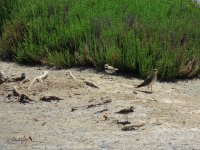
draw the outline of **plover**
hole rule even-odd
[[[131,108],[125,108],[117,112],[114,113],[122,114],[126,115],[127,120],[128,118],[128,114],[134,112],[134,109],[136,109],[132,106],[129,107]]]
[[[156,82],[157,78],[158,69],[157,71],[157,69],[153,69],[151,74],[144,80],[144,82],[137,86],[135,87],[138,88],[146,86],[148,87],[148,91],[150,86],[151,90],[152,93],[152,85]]]
[[[107,64],[106,65],[105,63],[104,68],[106,72],[106,73],[111,74],[112,74],[116,71],[120,69],[116,68],[115,68]]]

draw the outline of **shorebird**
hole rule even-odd
[[[115,68],[107,64],[106,65],[105,63],[104,68],[106,72],[106,73],[111,74],[112,74],[116,71],[120,69],[116,68]]]
[[[152,91],[152,85],[156,82],[157,78],[158,69],[157,71],[157,69],[153,69],[151,74],[144,80],[144,82],[137,86],[135,87],[138,88],[146,86],[148,87],[148,92],[149,90],[149,86],[151,89],[151,93]]]
[[[131,108],[125,108],[117,112],[114,113],[122,114],[126,115],[127,121],[128,119],[128,114],[134,112],[134,109],[136,109],[132,106],[129,107]]]

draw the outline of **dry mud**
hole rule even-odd
[[[90,69],[73,68],[66,70],[50,70],[44,67],[34,67],[20,66],[14,63],[0,62],[0,69],[9,75],[18,75],[24,72],[27,78],[31,80],[35,77],[41,74],[42,70],[47,70],[50,76],[41,83],[37,81],[29,91],[27,88],[30,82],[21,85],[20,90],[28,95],[36,101],[34,103],[22,104],[15,102],[12,96],[9,101],[6,97],[18,83],[14,82],[10,83],[5,83],[0,85],[0,149],[3,150],[43,149],[92,150],[137,150],[146,149],[151,150],[168,149],[195,150],[200,149],[200,80],[196,79],[185,82],[181,81],[173,83],[156,82],[153,88],[153,93],[147,93],[147,87],[142,88],[137,91],[133,86],[142,82],[142,80],[120,76],[113,76],[110,78],[102,77],[106,74]],[[121,131],[123,125],[117,124],[117,120],[122,121],[126,119],[123,115],[117,114],[115,112],[130,106],[134,106],[134,112],[128,115],[128,119],[132,125],[144,125],[131,131]],[[78,81],[74,81],[65,74],[70,70],[77,79],[85,79],[96,83],[100,88],[93,88]],[[48,102],[39,101],[39,97],[51,95],[58,96],[64,100]],[[82,106],[100,103],[108,99],[113,101],[105,105],[99,105],[87,108]],[[78,109],[71,112],[72,107],[81,107]],[[109,110],[102,112],[97,112],[106,108]]]

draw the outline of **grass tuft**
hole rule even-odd
[[[158,0],[153,2],[145,0],[125,0],[121,1],[111,0],[45,0],[42,1],[38,0],[8,0],[7,3],[3,0],[7,10],[10,12],[4,15],[0,12],[0,18],[10,18],[11,21],[7,20],[0,22],[0,28],[2,32],[0,44],[0,57],[15,60],[21,63],[37,63],[60,67],[85,66],[94,66],[102,69],[106,62],[118,68],[122,71],[126,71],[136,73],[145,78],[150,73],[152,68],[157,68],[159,71],[159,77],[161,80],[193,77],[200,73],[200,54],[199,50],[200,44],[200,13],[199,4],[191,0]]]

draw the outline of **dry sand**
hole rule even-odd
[[[11,96],[10,102],[6,96],[11,92],[13,86],[18,84],[16,82],[10,83],[5,83],[0,85],[0,150],[20,150],[43,149],[86,150],[125,150],[146,149],[151,150],[168,149],[195,150],[200,149],[200,80],[196,79],[185,82],[181,81],[174,83],[164,83],[156,82],[153,88],[153,93],[146,93],[147,89],[146,87],[139,89],[141,91],[135,91],[134,86],[143,81],[135,78],[126,78],[122,76],[112,76],[112,78],[104,78],[104,73],[89,69],[74,68],[66,70],[49,70],[44,67],[34,67],[20,66],[14,63],[0,62],[0,69],[9,75],[18,75],[24,72],[27,78],[31,80],[35,77],[41,74],[42,70],[48,70],[50,76],[41,83],[37,82],[32,87],[30,91],[26,90],[30,83],[29,81],[21,86],[20,90],[30,96],[36,102],[28,104],[21,104],[15,101]],[[117,120],[121,121],[126,120],[124,116],[119,114],[115,114],[116,111],[133,105],[135,108],[134,112],[127,117],[132,125],[144,125],[132,131],[121,131],[122,125],[117,124]],[[74,81],[66,75],[66,71],[70,71],[79,79],[84,79],[89,80],[97,84],[100,88],[96,89],[77,81]],[[112,102],[107,104],[89,108],[82,107],[72,112],[70,108],[99,103],[107,99],[112,100]],[[64,99],[60,101],[45,102],[39,101],[39,97],[52,95],[57,96]],[[108,111],[97,113],[107,107]],[[103,119],[106,115],[107,120]]]

